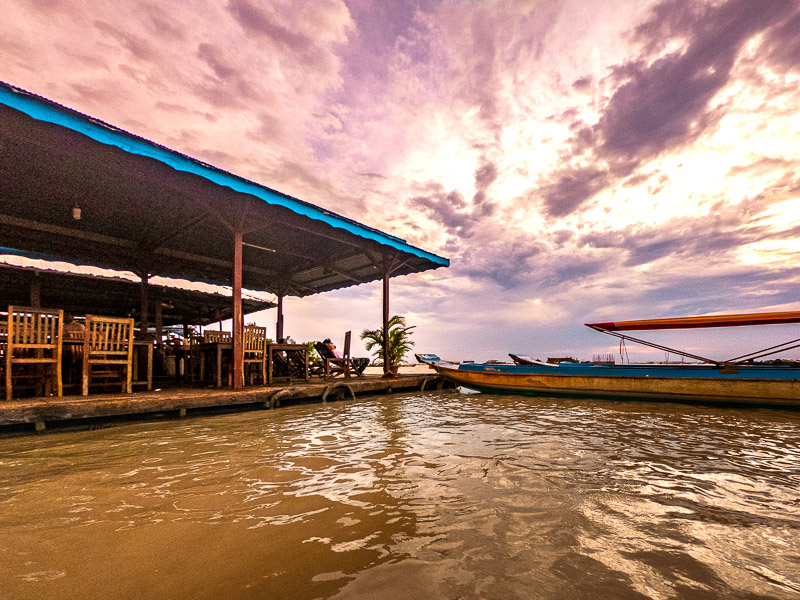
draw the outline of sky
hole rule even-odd
[[[582,326],[587,322],[774,310],[800,310],[800,236],[800,2],[793,0],[593,0],[461,1],[293,0],[184,0],[170,3],[140,0],[5,0],[0,25],[0,79],[237,174],[400,237],[417,246],[450,259],[451,267],[391,280],[391,310],[413,325],[414,350],[457,360],[504,359],[509,351],[534,357],[620,354],[617,341]],[[339,343],[347,331],[381,326],[381,282],[285,302],[285,330],[299,342],[328,337]],[[645,338],[721,360],[800,335],[797,326],[641,334]],[[663,352],[627,345],[632,360],[664,360]],[[274,330],[275,310],[247,318]],[[353,354],[364,354],[356,335]]]

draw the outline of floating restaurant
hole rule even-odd
[[[448,266],[449,260],[409,244],[402,239],[202,162],[16,87],[0,81],[0,255],[24,257],[25,264],[0,263],[0,311],[7,311],[6,322],[0,325],[0,365],[5,402],[0,401],[0,425],[31,423],[96,415],[141,413],[248,402],[274,405],[277,394],[287,389],[271,387],[273,374],[285,367],[290,382],[302,378],[304,391],[290,390],[283,397],[304,393],[324,399],[338,383],[324,380],[312,384],[313,371],[305,345],[269,343],[265,328],[244,326],[245,313],[276,307],[276,343],[284,337],[283,301],[375,281],[383,281],[382,321],[388,327],[390,278]],[[207,366],[219,387],[166,392],[141,392],[128,396],[133,383],[143,381],[151,388],[152,369],[152,352],[165,346],[164,327],[203,325],[230,318],[232,331],[179,350],[187,380],[194,376],[192,362],[199,355],[200,371]],[[82,364],[77,377],[84,392],[105,376],[121,374],[120,392],[69,399],[59,397],[70,374],[61,370],[71,338],[73,350]],[[390,379],[351,377],[346,384],[348,394],[403,388],[403,376]],[[92,273],[73,273],[47,265],[63,263],[93,267]],[[69,315],[85,315],[83,335],[69,330]],[[48,396],[20,399],[18,393],[31,384]],[[414,388],[429,385],[430,376],[416,376],[406,382]],[[347,352],[338,372],[350,376]],[[127,274],[123,276],[102,276],[103,270]]]

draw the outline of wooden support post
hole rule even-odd
[[[184,321],[182,325],[183,329],[184,346],[183,359],[182,358],[183,366],[182,375],[183,381],[195,381],[194,376],[191,353],[192,353],[192,346],[197,341],[189,339],[192,333],[188,322]]]
[[[234,264],[232,294],[233,309],[232,314],[232,331],[233,353],[232,385],[235,389],[244,387],[243,376],[243,316],[241,291],[242,285],[243,245],[242,247],[243,236],[241,227],[234,230]]]
[[[30,307],[41,308],[41,281],[39,277],[38,273],[35,273],[30,281]]]
[[[389,271],[385,264],[383,283],[383,349],[384,363],[383,367],[384,375],[386,375],[390,372],[389,355],[389,298]]]
[[[145,275],[142,279],[140,286],[140,294],[141,302],[140,307],[141,311],[140,318],[140,335],[145,336],[149,328],[149,317],[148,313],[149,309],[149,283],[148,279]]]
[[[283,304],[283,296],[278,294],[277,299],[277,309],[276,332],[276,342],[282,343],[284,336],[284,327]]]
[[[162,347],[163,341],[163,310],[161,300],[160,293],[155,293],[155,308],[154,313],[156,342],[159,349]]]

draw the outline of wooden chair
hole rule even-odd
[[[276,378],[287,379],[291,382],[292,378],[296,373],[296,369],[285,353],[281,351],[272,351],[272,377],[274,381]]]
[[[320,357],[320,360],[315,360],[309,364],[309,375],[314,376],[325,377],[325,358],[323,352],[325,352],[322,347],[325,345],[320,342],[314,342],[314,348],[318,356]]]
[[[227,378],[228,384],[230,386],[232,377],[230,359],[230,355],[223,359],[222,349],[217,347],[215,352],[211,352],[209,348],[202,349],[200,359],[200,366],[199,381],[205,381],[206,373],[212,373],[217,386],[221,386],[223,379]],[[232,332],[207,330],[203,332],[203,344],[232,344]],[[227,374],[223,378],[223,373],[227,370]],[[207,362],[211,368],[207,370]]]
[[[61,358],[62,344],[63,311],[28,307],[9,306],[5,345],[4,350],[6,400],[10,400],[12,396],[15,366],[23,367],[17,379],[32,381],[34,387],[38,389],[40,395],[51,393],[54,385],[57,397],[62,396]],[[43,367],[50,367],[51,375],[45,376],[42,372]]]
[[[271,353],[272,367],[272,373],[268,373],[268,380],[273,381],[278,378],[288,380],[290,384],[294,378],[306,379],[306,357],[305,353],[299,350],[278,350],[272,349]],[[316,365],[312,364],[308,364],[308,375],[316,374],[320,376],[324,376],[324,366],[320,361]],[[268,372],[269,370],[269,355],[268,357]],[[268,344],[268,352],[271,350]]]
[[[231,332],[221,331],[204,331],[203,335],[203,339],[204,343],[228,343],[232,342],[232,336]]]
[[[200,347],[200,342],[199,338],[189,338],[187,341],[187,347],[185,359],[185,366],[184,377],[191,382],[201,381],[201,365],[203,357]]]
[[[353,374],[359,375],[354,366],[353,361],[350,356],[351,330],[345,333],[342,357],[338,357],[324,344],[315,345],[317,351],[323,359],[325,367],[324,369],[325,377],[335,376],[341,374],[348,378]]]
[[[132,369],[133,331],[134,321],[130,318],[117,318],[92,315],[86,315],[83,356],[82,395],[88,395],[89,385],[96,379],[104,379],[119,378],[122,391],[130,394],[132,390]]]
[[[259,369],[248,368],[254,365],[260,365],[260,371],[262,380],[262,384],[266,384],[267,380],[266,369],[266,349],[267,340],[266,327],[261,327],[250,325],[243,327],[243,367],[242,371],[244,384],[248,370],[250,377],[250,384],[253,385],[255,375]]]

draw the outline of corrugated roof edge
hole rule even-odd
[[[178,171],[193,173],[210,181],[238,192],[252,195],[270,204],[280,205],[306,217],[323,222],[363,238],[372,240],[430,261],[441,266],[449,266],[449,260],[411,245],[400,238],[365,225],[312,204],[259,184],[126,131],[95,118],[13,85],[0,81],[0,103],[26,114],[34,119],[59,125],[86,136],[100,143],[117,147],[129,153],[148,157],[163,163]]]

